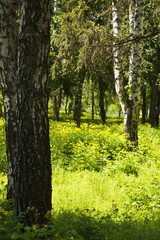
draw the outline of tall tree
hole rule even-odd
[[[129,91],[126,91],[126,85],[124,77],[122,75],[122,68],[121,66],[122,62],[121,57],[122,55],[120,46],[115,44],[113,49],[114,59],[114,66],[115,82],[116,90],[122,109],[124,117],[125,132],[128,143],[132,142],[136,144],[138,143],[138,125],[140,105],[140,98],[141,90],[140,92],[141,80],[141,72],[142,50],[142,42],[141,38],[143,33],[143,12],[144,4],[143,0],[137,0],[135,8],[132,6],[130,7],[130,11],[135,9],[135,13],[130,14],[130,16],[133,20],[133,14],[135,15],[134,21],[133,40],[134,40],[132,61],[133,62],[129,61],[132,66],[131,76],[129,77],[128,86]],[[119,12],[118,5],[114,0],[113,2],[112,14],[113,22],[113,31],[115,39],[119,37],[121,32]],[[131,19],[131,29],[133,24]],[[129,4],[133,4],[132,0]]]
[[[117,5],[114,0],[112,3],[112,13],[113,31],[113,35],[115,39],[114,45],[113,48],[113,53],[114,69],[115,87],[116,92],[124,115],[124,125],[128,124],[127,123],[127,114],[126,116],[127,110],[127,105],[130,105],[129,102],[128,96],[125,89],[125,79],[123,78],[122,65],[122,51],[121,46],[116,43],[117,40],[121,34],[121,27],[120,10],[118,5]]]
[[[18,94],[18,151],[18,156],[16,162],[15,202],[15,210],[17,216],[21,212],[26,212],[28,207],[33,207],[39,214],[39,223],[44,223],[45,219],[44,216],[48,210],[51,210],[51,169],[50,156],[49,133],[48,108],[48,74],[49,60],[48,62],[50,39],[50,1],[48,0],[35,1],[29,0],[22,0],[20,3],[20,26],[19,33],[18,76],[17,80]],[[28,224],[33,224],[35,215],[30,211],[25,218],[25,222]]]
[[[133,103],[132,110],[132,118],[131,137],[130,137],[132,142],[133,141],[138,142],[138,125],[139,115],[141,100],[141,73],[142,53],[142,39],[139,39],[142,37],[143,33],[143,14],[144,4],[144,0],[137,0],[136,4],[135,15],[135,21],[134,30],[133,34],[134,34],[135,41],[133,49],[133,59],[132,78],[132,105]]]
[[[48,88],[47,84],[48,72],[48,66],[50,22],[50,1],[46,0],[35,2],[31,0],[20,0],[20,20],[19,35],[17,32],[17,0],[6,0],[1,2],[0,11],[2,17],[1,22],[0,53],[1,82],[4,100],[6,127],[6,135],[8,166],[8,197],[15,198],[15,211],[17,216],[21,212],[26,212],[28,207],[34,207],[35,211],[40,213],[39,224],[45,221],[44,216],[47,211],[51,209],[51,172],[50,153],[49,140],[48,103]],[[30,224],[34,223],[34,214],[30,212],[25,215],[25,223]],[[18,67],[17,64],[17,51],[18,41],[19,39],[18,56]]]
[[[8,164],[8,188],[7,195],[8,199],[14,198],[15,194],[15,163],[17,155],[17,86],[16,82],[17,66],[17,48],[18,44],[17,39],[18,39],[17,34],[17,20],[18,0],[2,0],[0,4],[0,14],[1,18],[0,25],[0,78],[2,89],[4,104],[5,118],[6,140],[6,144]]]

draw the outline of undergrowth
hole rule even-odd
[[[64,121],[56,122],[50,119],[50,128],[51,156],[53,170],[52,179],[53,194],[52,201],[53,209],[51,213],[45,214],[49,221],[47,225],[41,226],[37,224],[30,227],[25,226],[16,219],[10,201],[5,200],[7,178],[6,177],[7,167],[5,149],[5,143],[4,120],[0,119],[0,208],[0,239],[24,239],[28,240],[37,239],[62,239],[67,240],[71,239],[88,240],[156,240],[160,239],[160,150],[159,146],[160,140],[160,130],[151,128],[149,124],[139,125],[139,146],[132,151],[128,151],[126,145],[122,120],[116,119],[108,119],[106,125],[101,125],[96,119],[96,123],[87,120],[83,118],[81,128],[77,128],[74,122],[69,119]]]

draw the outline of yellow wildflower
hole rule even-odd
[[[36,208],[33,207],[27,207],[28,210],[32,211]]]
[[[72,235],[70,239],[73,240],[74,238]]]
[[[37,229],[36,228],[36,225],[33,225],[33,230]]]
[[[7,215],[8,213],[8,211],[4,211],[4,215]]]

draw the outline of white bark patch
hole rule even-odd
[[[118,100],[119,99],[123,114],[125,114],[125,104],[123,100],[124,98],[124,94],[123,81],[121,71],[121,58],[120,47],[115,45],[114,46],[113,48],[114,70],[115,86],[116,92],[118,96]],[[120,21],[119,13],[117,7],[113,1],[112,4],[112,15],[113,31],[113,35],[115,38],[115,40],[118,39],[119,36],[121,32]]]
[[[132,87],[132,96],[134,107],[139,108],[140,106],[140,94],[141,76],[141,68],[142,50],[142,42],[140,38],[143,34],[143,19],[144,1],[142,0],[137,0],[137,3],[135,15],[135,21],[134,36],[139,38],[135,44],[134,45],[133,50],[133,54],[132,73],[132,82],[133,80]]]

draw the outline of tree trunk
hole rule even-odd
[[[157,109],[160,107],[157,107],[158,95],[158,87],[157,82],[159,71],[160,65],[159,67],[160,63],[159,64],[160,60],[160,57],[159,59],[160,52],[160,48],[158,42],[157,44],[157,53],[156,60],[155,75],[152,86],[151,95],[150,111],[149,114],[149,122],[153,128],[154,126],[155,128],[156,121]]]
[[[60,87],[59,89],[55,90],[55,93],[54,91],[52,99],[53,105],[53,109],[54,119],[57,121],[59,121],[59,111],[61,107],[62,101],[62,88]]]
[[[129,31],[131,36],[133,36],[134,32],[135,15],[135,0],[130,0],[129,7]],[[128,86],[131,90],[132,82],[132,77],[133,61],[133,45],[130,45],[130,49],[129,64],[129,77],[128,81],[129,85],[128,83],[129,86]],[[131,99],[131,96],[129,93],[130,97]]]
[[[100,112],[101,122],[104,126],[105,123],[106,115],[105,116],[104,101],[104,89],[102,77],[99,77],[99,102]]]
[[[91,89],[92,93],[92,120],[94,120],[94,109],[95,105],[94,92],[94,84],[92,79],[92,91]]]
[[[143,33],[143,16],[144,0],[137,0],[136,8],[135,12],[134,37],[137,39],[134,44],[133,49],[133,60],[132,67],[133,65],[132,72],[132,119],[132,136],[130,139],[130,141],[138,144],[138,125],[140,108],[141,100],[141,72],[142,52],[142,40],[138,37],[141,37]]]
[[[52,99],[53,104],[53,108],[54,120],[59,121],[59,107],[58,106],[56,93],[54,93]]]
[[[57,104],[58,102],[58,108],[61,109],[62,102],[62,98],[63,90],[61,86],[58,92],[58,99]]]
[[[57,0],[54,0],[54,14],[57,14]]]
[[[118,118],[122,117],[121,116],[121,108],[120,106],[118,113]]]
[[[73,106],[73,96],[70,97],[70,102],[68,108],[68,117],[70,115],[73,109],[72,110]]]
[[[66,96],[65,109],[65,113],[68,114],[68,95]]]
[[[156,118],[156,127],[160,126],[159,125],[159,120],[160,106],[160,91],[158,91],[157,101],[157,105]]]
[[[2,104],[0,102],[0,119],[2,116]]]
[[[126,109],[125,113],[123,114],[124,116],[124,121],[125,135],[127,140],[127,144],[129,144],[129,143],[133,137],[132,136],[132,103],[129,99],[125,107]]]
[[[135,38],[137,39],[134,44],[133,49],[133,55],[131,58],[132,62],[130,61],[132,68],[132,72],[129,71],[129,78],[128,82],[131,89],[131,93],[127,93],[124,87],[124,79],[122,78],[121,67],[122,62],[121,57],[122,54],[120,50],[120,46],[115,45],[113,49],[114,61],[115,88],[121,105],[124,116],[125,133],[128,143],[133,142],[134,144],[138,144],[138,125],[140,105],[140,92],[141,70],[142,48],[142,43],[139,37],[141,37],[143,32],[143,8],[144,4],[143,0],[137,0],[136,3],[135,14],[134,31],[133,33]],[[113,31],[115,39],[119,37],[120,31],[120,19],[118,10],[115,1],[113,1],[112,10],[113,27]],[[133,20],[133,14],[130,13],[130,16]],[[130,11],[135,8],[131,6]],[[132,0],[130,4],[133,4]],[[133,24],[131,24],[132,29]],[[129,22],[132,23],[132,20]]]
[[[80,127],[81,117],[81,107],[82,93],[82,89],[85,76],[85,69],[83,66],[82,69],[79,71],[78,76],[76,89],[75,94],[74,112],[73,118],[76,123],[78,127]]]
[[[1,0],[0,11],[1,18],[0,25],[1,32],[0,35],[0,80],[2,88],[2,92],[4,101],[5,123],[6,135],[6,148],[8,163],[8,182],[7,197],[8,199],[12,198],[13,199],[15,195],[14,188],[15,190],[15,180],[14,182],[15,174],[15,163],[17,156],[17,93],[16,84],[17,62],[17,38],[18,40],[17,33],[17,0]]]
[[[15,203],[15,212],[17,216],[22,212],[27,212],[27,209],[33,207],[35,211],[28,211],[24,218],[24,222],[29,225],[35,224],[35,217],[34,213],[38,212],[39,216],[38,223],[41,224],[47,222],[44,216],[51,207],[51,168],[50,155],[49,132],[48,109],[48,62],[49,50],[50,16],[50,4],[49,0],[34,1],[32,0],[22,0],[20,8],[20,19],[19,42],[18,69],[18,109],[19,113],[18,134],[18,157],[16,163]]]
[[[122,55],[121,46],[117,46],[116,43],[116,42],[118,38],[121,33],[121,26],[120,22],[119,9],[118,9],[116,4],[114,0],[112,3],[112,14],[113,30],[113,34],[115,38],[114,46],[113,47],[113,56],[114,68],[115,88],[121,107],[123,113],[124,119],[124,125],[126,137],[128,138],[129,131],[130,127],[129,125],[131,122],[130,117],[131,119],[130,104],[128,99],[129,97],[127,93],[126,94],[126,89],[123,87],[125,86],[122,72],[122,61],[121,57]],[[128,105],[127,103],[128,101]]]
[[[128,96],[126,92],[125,87],[122,70],[122,58],[121,60],[122,53],[121,46],[116,45],[116,41],[118,40],[119,36],[121,33],[121,26],[120,22],[119,9],[118,9],[116,4],[114,0],[112,3],[112,15],[113,29],[113,33],[115,40],[113,47],[113,55],[114,69],[115,87],[116,92],[122,109],[123,114],[125,114],[126,110],[126,105],[125,107],[128,97]]]
[[[142,95],[143,99],[142,108],[142,123],[143,125],[146,121],[146,85],[144,84],[142,88]]]

